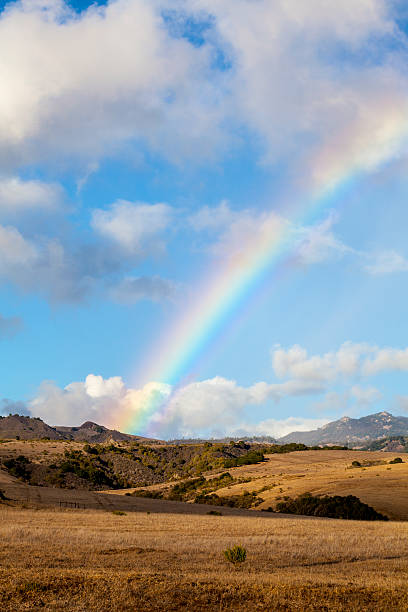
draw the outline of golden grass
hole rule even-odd
[[[280,455],[269,455],[266,462],[250,466],[244,466],[227,470],[236,478],[251,478],[251,482],[235,485],[216,491],[218,495],[233,495],[248,491],[259,491],[259,496],[266,501],[256,509],[274,507],[278,498],[285,496],[294,497],[306,492],[319,495],[323,494],[334,495],[355,495],[378,511],[396,520],[408,520],[408,455],[382,452],[346,451],[301,451]],[[380,461],[384,464],[360,468],[351,468],[351,464],[354,459],[362,463]],[[405,463],[389,465],[389,461],[400,455]]]
[[[408,610],[408,523],[376,523],[263,516],[222,516],[161,514],[129,512],[122,516],[103,511],[72,511],[23,509],[2,505],[0,509],[0,602],[4,611],[29,610],[99,612],[155,610],[277,610],[298,611],[317,610],[357,612],[368,610],[374,612]],[[248,551],[247,561],[239,568],[230,567],[223,555],[223,549],[241,543]]]

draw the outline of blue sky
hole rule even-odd
[[[3,93],[0,110],[0,345],[2,352],[1,394],[4,414],[19,409],[54,424],[78,424],[88,419],[129,431],[164,437],[253,433],[280,436],[294,429],[310,429],[344,415],[359,416],[384,409],[402,415],[408,408],[408,342],[406,320],[408,266],[407,227],[407,177],[408,95],[406,13],[403,3],[380,0],[324,2],[225,0],[164,1],[121,0],[99,3],[34,0],[0,4],[0,71]],[[232,269],[237,275],[238,290],[233,288]]]

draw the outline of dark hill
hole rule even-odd
[[[121,441],[142,441],[147,439],[142,437],[129,434],[122,433],[116,430],[111,430],[105,427],[90,421],[88,421],[77,427],[69,427],[55,426],[55,430],[66,439],[99,443],[110,441],[120,442]]]
[[[125,434],[115,430],[111,430],[105,427],[92,422],[88,421],[77,427],[50,426],[40,419],[26,416],[21,416],[17,414],[4,417],[0,417],[0,439],[35,439],[48,438],[52,440],[70,440],[100,443],[112,441],[116,442],[125,441],[146,441],[149,439],[129,434]]]
[[[46,437],[53,440],[65,438],[55,428],[51,427],[38,418],[34,418],[26,416],[21,416],[16,414],[5,417],[0,417],[0,438],[3,439],[15,438],[26,439],[38,439]]]

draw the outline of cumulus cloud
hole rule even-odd
[[[219,257],[232,256],[251,248],[254,243],[276,241],[285,252],[290,253],[292,262],[296,262],[303,265],[310,265],[326,262],[332,259],[340,259],[347,255],[352,255],[365,258],[365,254],[347,245],[335,235],[333,228],[338,220],[338,215],[331,211],[325,219],[312,225],[300,225],[293,222],[274,211],[259,211],[251,209],[238,210],[231,208],[228,202],[224,200],[217,206],[204,206],[189,217],[189,223],[196,232],[204,232],[210,241],[209,251]]]
[[[362,365],[362,371],[364,375],[371,376],[388,371],[408,371],[408,348],[403,349],[389,348],[377,348],[374,352],[373,350],[370,357],[366,359]]]
[[[0,214],[7,213],[11,213],[18,214],[33,210],[37,211],[40,210],[51,211],[59,206],[63,198],[62,188],[57,184],[43,182],[39,180],[23,180],[15,175],[10,177],[0,177]]]
[[[249,128],[263,146],[266,160],[288,159],[316,192],[331,186],[349,170],[369,170],[400,152],[397,124],[405,119],[407,97],[404,40],[389,3],[384,0],[344,1],[336,4],[314,0],[301,7],[296,0],[257,0],[208,0],[178,1],[116,0],[76,13],[62,0],[9,2],[0,16],[0,72],[3,76],[3,94],[0,103],[0,159],[4,164],[23,163],[64,155],[96,161],[101,156],[117,152],[124,144],[140,148],[141,143],[174,159],[199,158],[221,147],[238,128]],[[187,36],[190,22],[203,24],[200,44]]]
[[[367,344],[356,344],[349,342],[345,342],[337,352],[329,352],[323,355],[315,355],[309,356],[307,350],[297,345],[295,345],[286,350],[279,347],[275,347],[272,352],[272,361],[274,372],[278,378],[291,377],[296,379],[318,381],[333,381],[339,376],[352,376],[357,374],[361,368],[361,358],[363,354],[369,353],[376,349]]]
[[[156,204],[136,203],[121,200],[112,204],[107,210],[95,209],[92,213],[91,227],[104,237],[112,241],[129,254],[138,255],[147,251],[158,250],[162,249],[164,244],[158,237],[169,225],[172,215],[172,208],[166,204],[160,203]]]
[[[106,379],[100,376],[89,374],[83,382],[72,382],[62,389],[50,381],[43,382],[34,398],[29,402],[28,406],[32,415],[40,417],[50,424],[70,426],[90,420],[109,427],[117,427],[119,423],[123,423],[126,415],[130,424],[136,419],[142,418],[144,413],[148,413],[152,403],[158,399],[162,402],[169,393],[168,386],[158,383],[150,383],[138,390],[127,388],[121,377],[113,377]]]
[[[3,93],[0,103],[0,159],[5,164],[37,161],[51,156],[72,155],[95,159],[126,143],[145,141],[150,147],[174,157],[193,153],[199,156],[211,149],[218,140],[219,110],[217,87],[209,80],[200,77],[208,69],[210,58],[206,48],[197,48],[185,39],[172,36],[166,27],[160,3],[143,0],[116,0],[100,6],[94,5],[78,14],[62,0],[9,2],[0,16],[0,72],[3,76]]]
[[[270,242],[283,239],[284,235],[291,229],[291,223],[273,211],[258,211],[249,209],[237,210],[231,209],[227,201],[222,201],[218,206],[214,207],[205,206],[189,217],[189,221],[195,231],[206,232],[211,238],[209,250],[212,254],[218,257],[228,257],[233,258],[252,249],[254,244],[265,244],[265,249]]]
[[[289,377],[296,380],[307,381],[320,381],[322,384],[352,377],[373,376],[388,371],[408,371],[408,349],[383,348],[365,343],[358,343],[346,342],[335,352],[329,352],[322,355],[309,355],[306,349],[298,345],[294,345],[288,349],[284,349],[277,345],[272,351],[272,363],[275,374],[279,378]],[[374,388],[363,390],[356,386],[352,390],[352,394],[357,399],[365,397],[367,401],[370,396],[374,400],[380,399]]]
[[[246,408],[250,406],[262,405],[271,400],[275,403],[286,397],[308,395],[322,393],[321,385],[292,381],[281,384],[269,384],[265,382],[259,382],[249,387],[241,387],[234,381],[218,376],[211,379],[191,383],[174,392],[167,404],[166,411],[153,414],[150,425],[151,430],[159,432],[166,437],[179,436],[186,437],[196,435],[198,431],[201,436],[218,436],[223,435],[227,432],[231,434],[236,431],[238,424],[242,420]]]
[[[0,226],[0,280],[11,282],[24,291],[30,291],[44,294],[52,300],[73,302],[83,298],[87,294],[94,279],[86,274],[82,268],[84,264],[79,254],[67,252],[59,240],[43,237],[36,240],[24,237],[14,226]]]
[[[296,417],[286,417],[288,418],[276,419],[267,419],[255,424],[243,423],[230,433],[231,436],[259,436],[268,435],[277,438],[282,437],[294,431],[308,431],[316,429],[328,423],[328,419],[323,419]]]
[[[178,292],[178,285],[172,281],[155,276],[151,277],[127,277],[123,279],[115,286],[111,290],[111,295],[115,301],[124,304],[133,304],[141,300],[146,299],[158,302],[166,300],[174,300]]]
[[[28,405],[31,413],[55,424],[71,425],[90,420],[112,427],[117,427],[125,421],[132,427],[147,430],[150,434],[167,438],[198,435],[220,435],[233,432],[243,420],[246,407],[261,405],[269,401],[277,402],[285,397],[316,394],[322,391],[320,386],[304,382],[290,381],[280,384],[256,383],[248,387],[239,386],[235,381],[220,377],[191,383],[177,389],[159,382],[150,382],[140,389],[128,388],[120,377],[105,378],[90,374],[84,381],[71,383],[62,389],[51,382],[44,382],[40,387],[36,396]],[[253,431],[257,431],[255,425]]]
[[[383,0],[365,0],[357,9],[354,0],[346,0],[335,5],[316,0],[300,5],[296,0],[260,1],[254,3],[248,0],[196,0],[195,5],[213,16],[219,44],[233,66],[229,87],[233,94],[233,108],[236,115],[259,135],[265,146],[265,158],[270,161],[289,157],[296,171],[315,193],[329,189],[351,170],[371,170],[400,151],[401,142],[398,138],[398,122],[403,121],[407,98],[404,53],[400,44],[396,44],[391,52],[391,44],[404,38],[393,18],[389,4]]]
[[[0,225],[0,280],[11,282],[23,291],[39,293],[54,302],[79,302],[99,288],[108,287],[108,295],[120,302],[132,303],[140,299],[173,299],[176,292],[176,284],[169,280],[162,279],[157,276],[140,277],[129,274],[140,260],[164,252],[167,232],[174,210],[166,204],[148,204],[117,201],[105,210],[94,209],[90,225],[93,231],[83,242],[73,239],[68,232],[61,232],[61,236],[50,236],[33,233],[31,224],[26,224],[24,233],[13,225]]]

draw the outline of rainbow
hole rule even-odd
[[[407,131],[400,128],[406,123],[405,109],[397,108],[390,112],[387,119],[373,131],[368,140],[345,149],[339,155],[337,143],[331,143],[327,151],[321,151],[310,164],[316,168],[314,186],[310,189],[310,193],[289,210],[289,223],[275,213],[265,214],[255,235],[241,245],[239,251],[217,262],[196,286],[193,299],[188,300],[174,322],[151,348],[144,367],[138,374],[138,382],[144,386],[143,391],[135,392],[132,401],[126,403],[121,414],[114,415],[116,426],[125,431],[149,433],[149,426],[152,420],[165,413],[178,390],[185,382],[201,355],[214,341],[228,322],[235,316],[247,299],[260,285],[271,269],[278,268],[293,256],[293,227],[312,223],[320,212],[329,206],[333,197],[339,197],[340,190],[355,180],[363,172],[369,172],[397,154]]]

